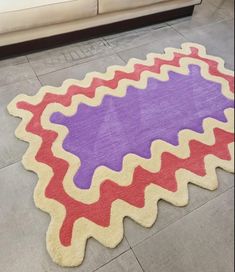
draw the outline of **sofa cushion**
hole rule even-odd
[[[115,11],[119,11],[127,9],[131,9],[139,7],[146,6],[158,3],[159,2],[170,1],[168,0],[127,0],[120,0],[116,1],[112,0],[99,0],[99,13],[106,13]]]
[[[97,0],[33,0],[35,1],[27,0],[8,0],[6,1],[0,1],[0,33],[6,33],[21,30],[29,29],[48,25],[71,21],[83,18],[85,18],[97,15]]]

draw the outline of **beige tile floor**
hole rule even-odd
[[[234,176],[219,170],[218,174],[221,187],[215,192],[209,192],[190,185],[190,204],[184,208],[176,208],[164,202],[159,203],[159,217],[157,223],[150,229],[145,229],[137,225],[127,218],[125,222],[125,237],[122,243],[114,250],[106,249],[93,240],[89,240],[86,258],[82,266],[78,268],[70,269],[60,268],[52,262],[46,251],[45,242],[45,235],[49,221],[49,216],[35,208],[33,201],[33,191],[38,178],[32,173],[25,171],[19,161],[27,148],[27,144],[17,140],[13,134],[19,120],[10,117],[6,110],[6,106],[14,96],[20,93],[35,94],[41,85],[50,85],[59,86],[67,78],[82,79],[87,72],[95,71],[104,72],[108,66],[115,64],[125,64],[131,57],[144,58],[148,52],[162,52],[166,46],[179,47],[182,42],[189,41],[202,43],[207,47],[210,53],[223,57],[228,68],[234,69],[234,28],[233,0],[204,0],[203,5],[197,7],[193,16],[165,23],[123,33],[99,38],[21,57],[0,61],[0,271],[9,272],[91,272],[95,271],[102,272],[227,272],[233,272],[234,231],[233,210],[234,198]]]

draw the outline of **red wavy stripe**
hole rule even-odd
[[[113,80],[106,81],[95,78],[92,82],[90,87],[86,88],[82,88],[77,86],[73,86],[69,88],[67,95],[46,94],[43,100],[37,105],[32,105],[28,103],[22,101],[22,102],[17,103],[17,107],[31,112],[33,116],[31,120],[27,126],[26,130],[32,133],[41,137],[43,144],[39,149],[38,154],[42,154],[41,158],[46,158],[39,161],[53,167],[50,163],[55,159],[54,155],[50,152],[51,147],[53,143],[57,138],[57,134],[51,131],[46,130],[42,128],[41,123],[41,116],[45,108],[48,104],[56,101],[61,103],[65,105],[69,105],[71,101],[71,96],[78,93],[84,94],[90,97],[94,97],[96,88],[102,84],[111,88],[115,88],[118,86],[118,82],[124,77],[134,80],[138,80],[140,76],[144,69],[154,72],[159,73],[161,69],[161,66],[166,64],[179,67],[180,63],[180,59],[184,57],[188,57],[197,58],[208,62],[208,64],[212,66],[211,71],[214,75],[219,76],[230,79],[227,75],[222,75],[218,70],[217,72],[218,64],[214,61],[204,59],[198,56],[198,52],[197,48],[191,48],[191,53],[188,55],[175,53],[173,61],[167,61],[159,59],[156,59],[154,65],[148,67],[140,64],[135,64],[135,71],[128,74],[128,73],[117,71]],[[64,168],[64,171],[67,171],[67,168]],[[54,168],[51,168],[55,171],[52,172],[56,172]]]
[[[101,86],[106,86],[109,88],[116,89],[121,79],[129,79],[139,81],[142,71],[149,71],[155,73],[160,73],[161,67],[164,65],[169,65],[179,67],[180,65],[180,60],[185,57],[190,57],[198,59],[205,62],[209,65],[209,70],[210,74],[223,78],[229,83],[231,93],[234,92],[234,77],[221,73],[218,69],[218,64],[216,61],[209,59],[200,57],[198,54],[198,49],[193,47],[192,46],[190,54],[184,54],[174,53],[174,59],[170,60],[155,59],[154,65],[150,66],[139,64],[134,65],[134,71],[130,73],[121,71],[116,71],[113,79],[109,80],[105,80],[98,78],[94,78],[91,83],[89,87],[85,88],[78,86],[73,86],[69,87],[67,93],[63,95],[58,95],[47,93],[41,102],[35,106],[25,102],[21,102],[17,103],[17,107],[22,109],[26,108],[33,113],[39,111],[42,113],[47,105],[54,102],[59,103],[65,106],[69,106],[71,103],[71,97],[77,94],[81,94],[85,95],[89,97],[93,97],[96,89]]]
[[[71,99],[66,96],[47,94],[44,98],[42,102],[35,106],[23,102],[17,103],[17,107],[33,112],[33,118],[27,126],[27,131],[40,136],[43,141],[41,147],[36,156],[36,160],[46,164],[53,169],[54,175],[47,188],[46,192],[46,196],[54,199],[61,203],[66,207],[67,213],[67,217],[61,230],[61,241],[63,245],[69,245],[71,241],[71,234],[74,220],[76,220],[74,214],[75,210],[83,213],[86,210],[80,209],[80,206],[86,205],[76,201],[64,192],[63,184],[62,183],[65,175],[68,169],[68,164],[66,161],[54,157],[51,151],[51,147],[57,136],[56,132],[44,130],[41,126],[40,121],[41,114],[47,105],[54,101],[58,102],[58,100],[65,105],[69,106]],[[98,79],[94,79],[90,88],[82,88],[75,86],[70,87],[67,95],[71,96],[80,92],[88,96],[93,97],[95,92],[95,86],[105,85],[114,88],[117,86],[117,82],[121,77],[125,75],[125,78],[131,78],[131,74],[136,79],[142,72],[138,73],[144,65],[135,65],[136,72],[128,74],[123,72],[116,72],[115,79],[109,81],[105,81]],[[167,63],[173,66],[179,66],[179,62],[180,58],[186,55],[175,54],[174,61]],[[107,221],[102,221],[106,217],[98,216],[96,224],[105,225],[109,224],[109,216]],[[155,64],[152,67],[152,71],[155,69],[160,71],[160,67],[164,64],[162,60],[156,60]],[[192,49],[192,56],[196,57],[196,49]],[[172,189],[167,187],[170,184],[161,184],[167,189]],[[91,214],[91,221],[92,218],[96,219],[97,215]],[[220,76],[219,72],[214,75]],[[219,64],[214,65],[214,69]],[[221,77],[228,78],[225,75]],[[112,191],[112,188],[108,189]],[[103,194],[103,188],[101,193]],[[100,212],[102,215],[103,211]],[[85,212],[87,216],[89,215]],[[149,66],[148,69],[151,69]],[[103,207],[102,203],[101,207]]]
[[[89,205],[74,200],[65,193],[61,182],[63,181],[65,173],[67,172],[63,170],[68,168],[67,162],[57,159],[52,163],[55,174],[47,188],[45,193],[46,197],[54,199],[64,205],[67,213],[60,235],[61,243],[65,246],[69,246],[71,242],[71,238],[74,221],[78,219],[78,218],[85,217],[99,225],[105,227],[109,226],[110,216],[110,209],[113,201],[117,199],[122,199],[135,206],[140,208],[144,206],[144,189],[149,183],[154,183],[168,190],[173,192],[177,190],[175,178],[175,171],[180,168],[185,168],[201,176],[205,175],[204,157],[208,154],[213,154],[218,157],[225,160],[230,160],[229,151],[228,153],[227,145],[233,141],[235,135],[223,131],[219,129],[215,129],[216,144],[212,146],[207,146],[195,141],[190,142],[191,156],[189,159],[183,160],[176,157],[166,152],[162,157],[162,170],[156,174],[152,174],[139,167],[135,170],[133,181],[131,185],[127,187],[121,187],[111,181],[104,182],[101,187],[101,195],[99,201],[93,204]],[[37,156],[38,161],[45,160],[41,156]]]
[[[156,173],[151,173],[140,167],[137,167],[134,173],[131,185],[124,187],[120,186],[113,182],[108,180],[101,185],[101,190],[100,199],[95,203],[89,205],[70,199],[67,204],[67,198],[59,191],[54,187],[58,188],[58,184],[54,178],[52,182],[48,187],[46,191],[46,197],[58,200],[66,206],[67,212],[60,234],[60,238],[63,245],[68,246],[70,245],[73,226],[74,222],[78,219],[84,217],[103,227],[108,227],[110,223],[110,215],[112,203],[117,199],[121,199],[138,208],[143,208],[145,204],[145,200],[144,193],[147,186],[152,183],[157,185],[165,189],[173,192],[177,192],[177,184],[175,176],[176,171],[181,168],[186,169],[198,175],[203,176],[205,175],[205,168],[204,159],[207,154],[212,154],[224,160],[230,160],[231,158],[228,149],[228,144],[232,143],[234,139],[234,134],[223,131],[219,129],[215,129],[216,143],[212,146],[208,146],[194,140],[190,142],[191,157],[187,159],[181,159],[169,153],[164,153],[162,156],[162,166],[160,172]]]

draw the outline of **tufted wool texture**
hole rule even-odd
[[[181,49],[167,48],[164,54],[149,54],[145,61],[133,59],[124,67],[119,66],[109,67],[105,74],[90,73],[82,81],[68,80],[60,87],[44,87],[34,96],[19,95],[9,104],[8,109],[11,114],[23,118],[16,132],[16,136],[29,143],[29,147],[23,158],[23,163],[26,169],[36,172],[39,178],[34,197],[37,206],[51,215],[51,221],[47,234],[47,248],[54,261],[63,266],[79,266],[84,258],[87,239],[93,237],[105,246],[112,248],[118,245],[123,237],[123,218],[127,216],[146,227],[152,226],[157,216],[157,202],[162,199],[177,206],[185,206],[188,202],[188,183],[190,182],[206,189],[215,190],[218,185],[215,168],[219,167],[234,173],[234,73],[224,68],[224,62],[219,58],[207,55],[204,47],[197,44],[185,43]]]

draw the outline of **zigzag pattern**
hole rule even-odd
[[[183,44],[181,50],[172,49],[168,48],[165,55],[149,54],[147,60],[143,62],[135,60],[131,60],[126,68],[116,67],[110,67],[105,75],[94,73],[94,78],[89,73],[83,81],[66,81],[61,88],[43,87],[36,96],[30,97],[23,95],[18,96],[9,106],[17,104],[18,114],[20,109],[24,109],[33,114],[33,118],[28,117],[27,124],[27,130],[37,135],[42,139],[43,143],[48,142],[49,150],[43,145],[34,150],[34,155],[41,153],[47,153],[48,160],[44,163],[49,164],[53,161],[56,150],[53,149],[53,153],[50,157],[50,145],[53,148],[57,136],[56,131],[64,139],[65,132],[56,129],[57,127],[48,122],[49,117],[54,110],[53,106],[51,107],[52,111],[47,106],[56,102],[66,106],[70,105],[72,97],[78,94],[83,94],[87,97],[82,96],[83,102],[86,101],[86,97],[94,98],[96,88],[103,86],[109,86],[114,94],[121,84],[118,84],[125,76],[133,82],[139,83],[138,79],[145,69],[152,72],[149,76],[153,76],[157,74],[161,74],[161,68],[169,64],[173,67],[180,67],[180,60],[186,57],[190,57],[197,60],[202,60],[207,63],[211,74],[218,75],[218,78],[223,78],[228,82],[229,86],[225,86],[225,90],[230,89],[232,93],[234,90],[233,84],[234,84],[232,73],[224,69],[222,60],[218,58],[211,58],[205,54],[205,49],[201,46],[193,44]],[[74,188],[71,177],[79,166],[79,162],[76,157],[64,153],[58,158],[65,159],[70,162],[70,170],[65,178],[64,186],[67,193],[75,199],[88,203],[96,201],[99,196],[99,184],[95,184],[89,191],[80,190]],[[64,167],[65,173],[67,170],[65,164],[59,167]],[[30,147],[28,152],[31,153],[33,152]],[[105,93],[103,87],[101,95]],[[57,161],[53,164],[58,165],[59,161]],[[24,130],[24,124],[22,124],[22,130]],[[23,111],[21,116],[25,116]],[[110,87],[116,87],[114,90]],[[57,106],[57,110],[61,108]],[[88,84],[91,84],[90,89]],[[27,159],[27,152],[25,156]],[[135,69],[137,72],[135,75]]]
[[[105,75],[90,74],[83,82],[67,81],[59,91],[52,88],[44,88],[34,97],[19,96],[8,107],[10,113],[24,119],[15,133],[18,137],[29,142],[30,146],[23,159],[25,168],[36,172],[39,176],[39,180],[35,193],[35,201],[38,207],[50,213],[52,218],[47,237],[47,243],[48,249],[54,260],[61,265],[70,266],[78,265],[83,261],[86,242],[89,237],[93,237],[106,246],[113,247],[119,243],[123,236],[123,230],[122,221],[124,216],[129,216],[139,223],[145,226],[151,226],[156,219],[156,202],[161,198],[175,205],[181,206],[187,204],[187,185],[189,181],[208,189],[215,189],[217,184],[215,172],[215,167],[223,167],[229,171],[233,171],[233,154],[232,149],[233,137],[233,110],[226,110],[225,115],[227,119],[225,123],[210,119],[204,120],[204,134],[184,130],[179,134],[180,144],[176,147],[161,141],[153,142],[151,149],[152,156],[149,161],[131,155],[124,158],[122,172],[118,173],[102,168],[97,170],[91,189],[85,192],[76,188],[73,184],[71,178],[79,167],[79,160],[74,164],[74,157],[64,151],[61,144],[65,137],[66,131],[50,123],[49,118],[52,113],[59,110],[73,112],[80,102],[96,105],[102,104],[102,98],[106,93],[123,97],[128,84],[144,88],[149,77],[155,77],[167,80],[168,70],[187,74],[187,64],[196,63],[202,67],[204,77],[221,84],[223,93],[228,99],[233,99],[233,73],[224,69],[222,60],[206,55],[203,47],[193,44],[183,44],[182,50],[166,49],[167,53],[163,56],[151,54],[145,62],[133,60],[124,68],[110,68]],[[100,86],[107,86],[101,92]],[[111,234],[112,239],[106,235]]]

